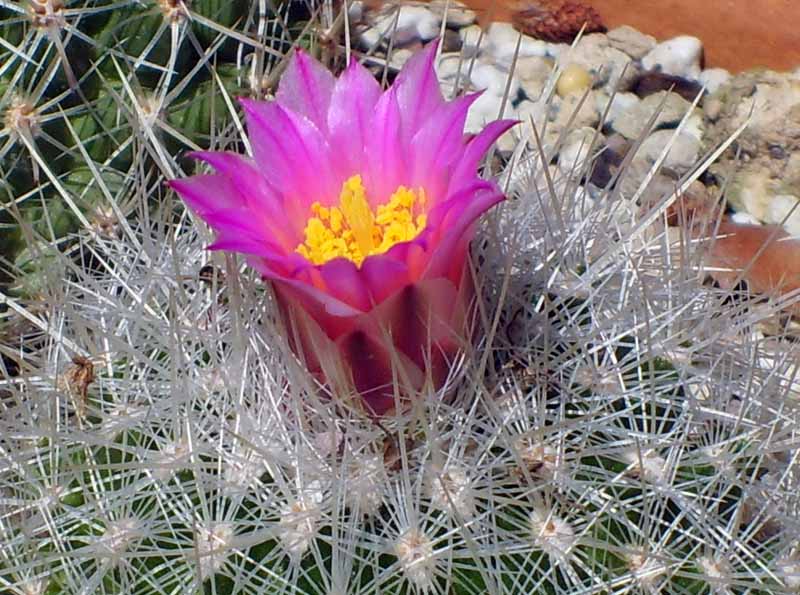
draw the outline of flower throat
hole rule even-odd
[[[360,175],[354,175],[343,183],[338,206],[324,207],[318,201],[312,204],[310,217],[304,230],[304,241],[295,250],[314,264],[319,265],[339,257],[347,258],[359,266],[367,256],[384,253],[397,243],[413,240],[427,225],[427,217],[424,211],[426,200],[424,189],[414,191],[402,186],[398,187],[387,203],[377,207],[377,212],[373,212],[366,197],[366,192]]]

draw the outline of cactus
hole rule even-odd
[[[94,205],[65,205],[65,191],[72,197],[73,187],[58,188],[75,168],[86,168],[88,158],[96,171],[109,167],[126,172],[139,157],[142,123],[147,121],[149,134],[158,135],[172,160],[187,150],[210,147],[210,134],[220,134],[232,123],[231,111],[223,99],[248,93],[242,61],[269,50],[282,27],[272,9],[260,16],[247,2],[210,0],[183,3],[164,0],[109,2],[105,0],[29,0],[1,6],[0,34],[5,42],[0,48],[0,111],[4,120],[0,136],[0,168],[6,189],[0,205],[0,225],[8,226],[11,235],[20,236],[16,221],[42,221],[42,208],[59,220],[45,240],[61,242],[84,229]],[[23,246],[20,240],[4,238],[1,255],[13,263]],[[259,37],[252,33],[259,24],[269,29]],[[75,209],[86,215],[83,222]]]
[[[162,184],[189,166],[181,156],[186,150],[240,144],[234,96],[267,92],[281,55],[253,53],[243,35],[286,53],[282,18],[258,13],[257,3],[198,2],[181,4],[98,1],[66,2],[57,34],[71,67],[65,70],[54,33],[35,32],[31,14],[6,5],[2,36],[35,62],[0,56],[4,114],[23,90],[33,110],[19,110],[1,139],[4,213],[2,272],[16,276],[0,292],[0,594],[310,593],[791,593],[800,591],[797,344],[786,325],[777,325],[778,305],[708,285],[696,258],[682,258],[671,230],[658,224],[666,204],[639,209],[610,188],[590,199],[573,179],[544,171],[538,149],[521,143],[511,161],[492,160],[487,171],[509,187],[510,199],[482,228],[471,255],[483,292],[483,341],[464,357],[444,389],[426,395],[408,412],[376,422],[327,396],[303,370],[283,340],[270,290],[235,258],[204,251],[211,237]],[[91,40],[87,69],[72,55],[71,27]],[[205,18],[189,25],[183,6]],[[198,58],[193,41],[210,53]]]

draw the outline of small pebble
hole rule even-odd
[[[557,83],[557,94],[563,98],[572,93],[579,93],[590,87],[592,81],[591,76],[587,70],[581,66],[574,64],[569,64],[562,72]]]
[[[614,123],[620,118],[624,118],[642,101],[639,97],[632,93],[617,93],[613,95],[613,98],[603,93],[599,93],[596,97],[596,102],[597,110],[602,114],[606,113],[604,125],[609,125],[614,129]]]
[[[610,44],[617,49],[623,51],[634,59],[640,59],[656,46],[657,43],[655,38],[649,35],[644,34],[633,28],[628,26],[621,26],[607,32],[607,38]]]
[[[410,49],[404,48],[394,49],[389,60],[389,65],[391,69],[400,70],[415,53]]]
[[[678,175],[682,175],[687,172],[696,164],[700,154],[701,144],[699,140],[692,135],[682,132],[676,135],[675,130],[666,129],[653,132],[641,144],[634,157],[634,161],[641,161],[650,166],[659,160],[663,151],[668,148],[668,151],[660,167],[670,170]]]
[[[471,58],[478,54],[479,50],[484,49],[488,43],[487,38],[483,35],[481,27],[477,25],[473,25],[471,26],[460,29],[458,33],[462,45],[462,49],[465,58]],[[480,40],[481,47],[477,46]]]
[[[792,236],[800,236],[800,199],[792,195],[779,195],[774,197],[768,202],[765,217],[765,223],[783,225],[784,229]]]
[[[667,40],[657,45],[642,58],[642,66],[647,70],[657,70],[666,74],[692,79],[696,79],[702,71],[700,67],[703,53],[702,43],[698,38],[684,35]]]
[[[508,93],[509,101],[513,101],[516,97],[520,89],[520,83],[516,77],[510,76],[508,72],[488,63],[480,61],[476,61],[472,68],[470,79],[472,83],[477,90],[481,90],[486,89],[488,92],[500,97],[504,96],[508,86]],[[511,78],[510,84],[509,77]]]
[[[440,19],[444,17],[446,12],[447,22],[447,26],[460,29],[474,24],[477,19],[476,13],[468,8],[464,3],[454,0],[433,0],[430,4],[430,10],[434,12]]]
[[[570,131],[565,140],[559,154],[558,163],[559,168],[565,175],[572,176],[581,173],[586,164],[593,146],[596,142],[601,146],[604,139],[594,128],[584,127]]]
[[[731,74],[728,70],[720,68],[710,68],[702,71],[698,79],[698,82],[705,87],[706,91],[710,94],[716,93],[719,88],[731,79]]]
[[[515,57],[523,57],[536,56],[547,57],[550,44],[544,41],[531,38],[516,31],[510,23],[495,22],[489,26],[485,35],[485,48],[494,58],[498,62],[507,65],[511,64]],[[517,54],[517,45],[519,41],[519,50]]]
[[[716,97],[712,97],[704,102],[703,109],[705,116],[711,121],[716,121],[719,117],[720,114],[723,108],[723,103],[720,99]]]
[[[746,212],[740,211],[738,212],[734,212],[731,216],[731,220],[735,223],[745,225],[762,225],[761,221],[760,221],[752,215]]]

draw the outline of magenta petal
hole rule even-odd
[[[343,322],[334,319],[342,319],[359,315],[361,311],[332,296],[317,288],[312,286],[305,282],[278,276],[271,279],[282,285],[293,293],[296,299],[302,303],[304,308],[318,321],[326,332],[331,331],[339,324]],[[329,336],[335,338],[336,332],[329,332]]]
[[[225,209],[204,213],[203,218],[213,229],[233,233],[265,241],[271,241],[268,237],[263,226],[253,215],[249,209],[235,208],[237,209]]]
[[[401,112],[403,116],[403,127],[408,139],[421,127],[425,120],[440,108],[444,103],[439,84],[434,67],[434,63],[438,47],[438,41],[432,41],[421,51],[416,53],[405,65],[395,80],[393,87],[396,91]]]
[[[194,176],[190,178],[171,180],[168,183],[170,187],[180,194],[185,203],[202,217],[207,213],[224,209],[245,207],[245,200],[232,185],[228,179],[220,175],[208,174]]]
[[[337,258],[320,266],[319,270],[327,289],[332,296],[353,307],[363,311],[369,310],[371,306],[369,292],[359,270],[353,262],[343,258]]]
[[[457,214],[462,212],[467,205],[477,196],[488,191],[495,191],[497,188],[494,183],[479,178],[473,177],[469,184],[460,188],[454,193],[447,196],[446,200],[437,203],[428,213],[428,229],[433,229],[440,235],[447,231],[447,221],[452,220],[453,213]]]
[[[448,188],[448,193],[454,192],[461,186],[475,178],[479,163],[494,142],[507,131],[519,122],[515,120],[498,120],[487,125],[485,129],[469,140],[459,161],[453,170]]]
[[[206,248],[209,250],[223,250],[236,252],[264,258],[272,258],[279,257],[282,251],[279,247],[266,241],[242,235],[231,234],[223,232],[219,234],[218,239]]]
[[[464,141],[463,131],[469,108],[481,94],[471,94],[445,104],[431,117],[412,139],[409,154],[413,156],[413,169],[411,177],[412,186],[425,188],[426,192],[435,200],[445,195],[452,161],[459,157],[463,149]]]
[[[215,170],[228,179],[229,183],[237,190],[244,203],[251,211],[250,217],[261,222],[286,250],[292,249],[301,241],[304,222],[294,222],[289,219],[285,208],[277,193],[270,186],[250,159],[229,152],[195,152],[188,155],[194,158],[199,159],[211,165]]]
[[[199,151],[189,153],[188,156],[205,162],[212,166],[217,172],[229,179],[231,183],[247,201],[248,206],[255,209],[260,208],[273,209],[281,204],[278,195],[269,185],[265,177],[258,171],[254,162],[246,157],[230,152],[221,152]]]
[[[304,115],[312,121],[320,131],[327,131],[327,116],[335,81],[330,71],[299,48],[292,57],[286,69],[281,78],[276,96],[276,100],[283,106],[296,113]]]
[[[330,145],[336,149],[333,154],[334,164],[342,180],[360,171],[363,166],[365,148],[369,137],[374,133],[372,127],[372,115],[376,104],[381,96],[380,86],[373,75],[353,58],[349,66],[337,81],[333,90],[328,116],[328,126],[330,133]]]
[[[330,147],[318,128],[308,119],[293,112],[274,102],[258,102],[241,98],[245,110],[249,134],[257,166],[283,194],[286,201],[301,205],[305,212],[314,201],[330,202],[331,198],[340,195],[332,174],[330,159]]]
[[[388,254],[384,254],[366,258],[361,265],[361,274],[368,287],[372,299],[375,304],[379,304],[411,281],[408,266],[404,261],[391,258]]]
[[[456,282],[462,271],[464,262],[466,248],[473,234],[470,228],[480,215],[504,199],[504,194],[492,183],[492,187],[478,191],[469,200],[465,200],[458,208],[451,208],[444,217],[441,224],[442,234],[435,246],[423,278],[430,279],[440,277],[446,277]]]
[[[408,166],[401,135],[401,121],[400,110],[395,90],[391,88],[381,96],[376,106],[371,127],[371,133],[367,140],[366,153],[369,170],[366,182],[368,197],[373,207],[386,201],[406,179]]]

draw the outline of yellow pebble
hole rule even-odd
[[[557,94],[563,98],[572,93],[579,93],[584,91],[591,86],[592,81],[590,73],[582,66],[575,64],[569,64],[562,72],[557,83]]]

